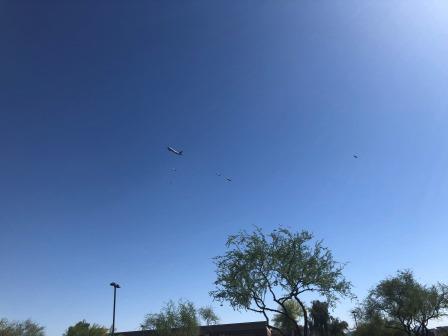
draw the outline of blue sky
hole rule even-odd
[[[84,318],[108,326],[111,322],[112,280],[120,283],[117,312],[118,330],[136,329],[146,313],[155,312],[169,299],[188,298],[200,306],[211,303],[208,293],[215,278],[211,257],[222,253],[227,235],[257,225],[268,231],[280,225],[312,231],[332,249],[337,259],[348,263],[345,275],[354,283],[354,292],[362,298],[376,282],[402,268],[412,268],[419,280],[430,283],[447,280],[446,254],[448,187],[448,4],[442,1],[146,1],[53,1],[4,1],[0,1],[0,230],[0,316],[15,319],[32,318],[46,326],[48,336],[60,335],[69,325]],[[262,320],[260,316],[237,312],[214,304],[223,322]],[[345,319],[353,303],[343,301],[333,313]],[[173,156],[165,150],[168,144],[184,150],[184,157]],[[233,181],[227,184],[216,172],[232,177]]]

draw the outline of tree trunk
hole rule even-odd
[[[308,315],[305,307],[303,303],[299,300],[297,296],[294,296],[296,300],[299,304],[301,307],[303,312],[304,324],[304,330],[303,332],[304,336],[309,336],[308,319]]]
[[[305,308],[302,306],[303,311],[304,323],[304,336],[308,336],[309,334],[308,320],[308,316]]]
[[[301,333],[301,331],[299,326],[296,322],[295,324],[295,330],[292,330],[291,332],[292,336],[302,336]]]

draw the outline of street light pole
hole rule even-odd
[[[115,315],[116,297],[116,289],[121,287],[120,286],[120,285],[114,282],[110,283],[110,286],[114,287],[114,293],[113,310],[113,316],[112,329],[111,336],[114,336],[115,326]]]

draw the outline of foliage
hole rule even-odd
[[[176,305],[173,301],[169,301],[162,309],[161,312],[154,314],[148,314],[145,318],[144,322],[141,325],[142,330],[156,330],[160,336],[195,336],[199,334],[199,324],[196,309],[193,303],[189,301],[184,301],[180,300]]]
[[[108,328],[101,326],[97,324],[91,324],[85,321],[85,320],[81,320],[83,321],[80,321],[74,325],[69,327],[64,334],[64,336],[106,336],[110,333],[109,332]]]
[[[288,312],[284,305],[289,300],[295,300],[302,309],[304,322],[304,335],[308,336],[308,314],[301,294],[309,292],[326,297],[327,301],[332,303],[340,296],[350,296],[351,285],[342,274],[343,266],[335,261],[330,250],[322,245],[322,241],[314,242],[312,234],[306,231],[294,232],[284,228],[277,229],[266,235],[258,227],[254,232],[248,233],[244,231],[229,237],[227,241],[227,252],[223,255],[215,258],[217,277],[215,290],[210,293],[215,300],[228,302],[235,310],[249,310],[263,314],[269,326],[284,335],[283,331],[270,323],[273,314],[281,314],[294,325],[296,332],[301,332],[298,323]],[[278,305],[283,309],[277,309]]]
[[[448,286],[440,283],[432,286],[426,286],[421,284],[416,281],[411,271],[398,271],[396,276],[381,281],[375,288],[371,290],[364,304],[364,309],[367,320],[376,315],[385,320],[386,327],[404,331],[408,335],[426,335],[428,330],[427,327],[430,320],[437,319],[447,315],[448,311]]]
[[[313,335],[318,336],[340,336],[345,335],[345,333],[348,329],[348,324],[346,321],[342,321],[337,318],[331,316],[329,312],[329,306],[328,302],[324,302],[316,300],[311,303],[310,315],[312,322],[310,326]]]
[[[45,335],[44,331],[44,327],[43,327],[29,319],[22,321],[10,321],[6,319],[0,319],[0,336],[43,336]]]
[[[407,334],[404,332],[399,330],[387,328],[386,325],[386,321],[378,315],[377,316],[373,316],[368,320],[360,320],[354,332],[353,331],[353,336],[404,336]]]
[[[295,325],[290,319],[285,316],[288,315],[297,322],[303,315],[302,309],[299,304],[294,300],[286,300],[283,306],[279,306],[277,309],[285,312],[285,314],[275,314],[273,318],[274,326],[279,329],[282,330],[285,335],[291,335],[295,330]]]
[[[330,319],[330,315],[328,309],[328,303],[316,300],[312,302],[312,306],[310,310],[310,316],[312,320],[312,324],[311,329],[315,335],[323,336],[328,334],[328,330]]]
[[[448,336],[448,326],[443,326],[445,327],[437,327],[436,330],[436,335],[439,336]]]
[[[362,320],[363,315],[363,311],[361,307],[354,307],[350,312],[351,315],[355,323],[355,328],[359,327],[358,326],[358,322]]]
[[[330,322],[328,328],[328,334],[332,336],[343,336],[348,329],[348,324],[346,321],[342,321],[337,318],[330,317]]]
[[[219,318],[214,311],[212,307],[208,306],[207,307],[203,307],[198,309],[198,313],[201,318],[206,324],[207,325],[217,324],[219,322]]]

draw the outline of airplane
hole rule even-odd
[[[360,157],[357,155],[353,155],[354,158],[357,159]]]
[[[169,146],[167,147],[168,151],[169,151],[177,155],[183,155],[183,151],[181,150],[177,150],[172,147]]]
[[[217,176],[225,178],[226,181],[231,182],[232,182],[232,179],[228,177],[224,176],[219,172],[216,172],[216,174]]]

